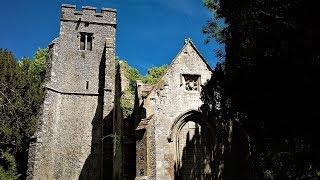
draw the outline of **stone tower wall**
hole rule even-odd
[[[81,11],[76,11],[76,7],[71,5],[62,5],[60,22],[61,24],[59,37],[49,46],[50,68],[47,75],[46,94],[38,129],[35,135],[35,142],[30,145],[28,179],[102,179],[102,167],[108,164],[103,164],[103,159],[102,155],[103,147],[103,134],[108,132],[103,132],[103,123],[112,123],[112,114],[114,94],[114,73],[116,17],[116,11],[112,9],[102,9],[101,13],[97,13],[95,8],[91,7],[83,7]],[[93,33],[93,40],[92,51],[86,50],[80,50],[80,33]]]

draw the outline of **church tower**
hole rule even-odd
[[[102,8],[100,12],[96,12],[96,8],[87,6],[78,11],[74,5],[62,5],[61,9],[60,26],[60,35],[49,46],[49,61],[45,87],[46,93],[41,116],[39,122],[37,131],[34,137],[34,142],[30,145],[29,160],[28,179],[90,179],[101,179],[105,172],[102,167],[113,166],[106,163],[112,162],[112,154],[102,152],[109,148],[112,152],[112,143],[108,142],[104,142],[103,134],[112,134],[112,112],[114,100],[115,54],[116,10],[107,8]],[[110,170],[111,175],[112,169],[106,168]]]

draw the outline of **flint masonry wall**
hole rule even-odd
[[[194,46],[191,40],[186,40],[185,44],[172,63],[166,73],[142,103],[146,113],[146,119],[142,119],[137,129],[142,128],[145,120],[146,128],[145,136],[148,141],[147,143],[141,143],[138,138],[137,143],[137,175],[136,179],[173,179],[178,178],[175,176],[177,169],[177,157],[175,143],[176,139],[167,140],[170,136],[172,127],[177,119],[182,115],[192,110],[197,111],[202,104],[200,97],[201,88],[196,91],[186,91],[183,75],[197,75],[200,79],[199,85],[204,85],[211,77],[211,70]],[[145,144],[146,144],[146,166],[145,168],[138,164],[139,160],[139,148]],[[184,134],[178,141],[184,142],[188,141],[187,137]],[[189,164],[190,166],[194,166],[194,164]],[[142,171],[145,173],[140,173]],[[183,149],[184,147],[179,148]]]
[[[211,78],[211,70],[196,50],[192,43],[189,41],[178,55],[172,65],[172,68],[165,77],[165,81],[168,86],[164,87],[164,90],[157,95],[155,99],[159,99],[156,103],[155,123],[157,126],[155,133],[157,165],[157,179],[170,178],[174,177],[172,173],[174,173],[175,155],[174,143],[168,141],[168,137],[171,132],[169,132],[175,120],[183,114],[191,110],[198,110],[202,103],[200,99],[200,90],[193,92],[189,92],[185,90],[185,86],[182,81],[182,74],[200,75],[200,84],[203,85]],[[180,139],[180,141],[187,141],[185,136],[184,139]]]
[[[152,102],[155,114],[154,119],[155,133],[156,165],[156,179],[174,179],[174,175],[175,171],[174,166],[176,162],[175,156],[174,142],[168,142],[168,138],[172,126],[179,116],[191,110],[198,110],[202,103],[200,99],[200,90],[196,91],[186,91],[181,75],[186,74],[193,74],[200,75],[200,84],[204,85],[207,80],[211,78],[211,70],[201,57],[193,46],[192,42],[187,41],[184,47],[176,57],[167,73],[163,78],[164,86],[157,89],[157,93],[152,95],[154,99]],[[179,141],[187,141],[185,136],[184,139],[180,139]]]
[[[49,53],[50,61],[46,85],[45,83],[46,94],[38,129],[35,135],[35,142],[30,145],[28,179],[98,179],[102,178],[102,170],[103,166],[108,166],[109,161],[104,164],[103,159],[113,158],[111,157],[102,157],[103,146],[102,136],[109,133],[103,131],[103,124],[112,123],[112,114],[114,95],[114,85],[115,69],[114,65],[115,51],[116,11],[112,9],[102,9],[100,13],[96,13],[96,8],[92,7],[82,7],[82,10],[77,11],[75,6],[71,5],[62,5],[61,9],[60,28],[60,34],[49,47],[50,55]],[[80,33],[93,33],[92,50],[80,50]],[[113,156],[107,154],[104,156]]]

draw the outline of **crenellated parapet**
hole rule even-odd
[[[75,5],[63,4],[61,7],[61,21],[72,21],[94,23],[99,24],[103,24],[116,25],[116,9],[108,8],[102,8],[100,12],[97,12],[97,8],[96,7],[86,6],[82,6],[82,9],[79,11],[77,10]]]

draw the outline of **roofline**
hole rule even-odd
[[[176,59],[182,52],[182,50],[186,47],[189,42],[206,65],[209,70],[210,70],[212,74],[213,72],[213,71],[209,64],[208,64],[206,60],[199,51],[194,44],[191,39],[192,38],[189,38],[185,39],[183,47],[182,47],[176,55],[168,66],[167,70],[166,71],[159,80],[156,84],[152,85],[153,86],[152,89],[151,89],[146,97],[147,99],[151,93],[153,91],[157,88],[159,84],[168,71],[170,70]]]
[[[188,42],[190,42],[190,43],[196,51],[201,58],[205,63],[210,71],[213,72],[212,68],[210,66],[207,61],[197,48],[192,41],[191,38],[189,38],[185,40],[185,45],[184,46],[180,51],[185,47]]]

